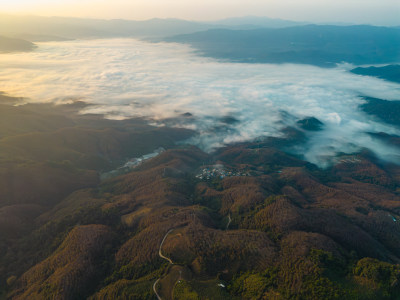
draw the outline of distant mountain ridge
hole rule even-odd
[[[214,29],[249,30],[263,28],[282,28],[302,26],[312,23],[308,22],[301,22],[263,17],[249,16],[204,22],[175,19],[163,19],[157,18],[141,21],[117,19],[108,20],[61,17],[16,16],[0,14],[0,35],[26,38],[34,42],[39,41],[90,38],[129,37],[156,39],[183,34],[187,34]]]
[[[236,29],[245,29],[266,28],[281,28],[299,26],[310,24],[312,22],[301,22],[279,19],[271,18],[267,17],[251,16],[247,16],[243,17],[236,17],[219,20],[209,23],[213,23],[218,25],[233,26],[238,28]]]
[[[179,34],[183,34],[215,28],[215,26],[201,23],[174,19],[154,19],[143,21],[134,21],[117,19],[113,20],[68,18],[60,17],[41,17],[31,16],[21,17],[5,15],[0,15],[0,34],[12,36],[55,36],[59,38],[71,39],[88,38],[130,37],[158,37]]]
[[[241,62],[264,63],[294,63],[311,64],[321,66],[333,66],[338,63],[345,62],[356,64],[372,64],[396,62],[399,58],[400,48],[400,32],[398,28],[367,26],[369,25],[341,26],[317,25],[308,25],[275,29],[267,28],[248,30],[238,30],[216,29],[185,35],[178,35],[164,39],[171,42],[187,43],[200,51],[203,55],[225,60]]]
[[[58,17],[45,17],[29,16],[23,17],[4,15],[0,15],[0,34],[31,38],[34,41],[41,41],[45,37],[53,37],[56,41],[62,38],[66,39],[89,38],[126,37],[153,38],[158,38],[180,34],[186,34],[213,29],[249,29],[269,27],[276,28],[301,25],[303,23],[266,18],[253,18],[253,17],[229,19],[212,22],[201,22],[169,18],[165,19],[155,18],[141,21],[118,19],[107,20]]]

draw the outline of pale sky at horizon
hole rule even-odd
[[[400,0],[394,0],[274,0],[179,0],[65,0],[0,0],[0,13],[24,15],[57,16],[113,19],[118,18],[140,20],[155,18],[176,18],[205,21],[221,19],[231,17],[250,16],[264,16],[298,21],[321,22],[335,22],[358,23],[381,25],[400,25]]]

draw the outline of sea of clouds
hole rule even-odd
[[[323,166],[328,164],[338,152],[351,153],[367,147],[380,158],[389,161],[400,162],[399,149],[371,137],[367,132],[385,132],[389,134],[400,134],[398,129],[375,120],[360,110],[359,105],[365,102],[360,95],[390,100],[400,100],[400,85],[375,78],[356,75],[348,72],[349,66],[344,65],[329,69],[306,65],[285,64],[281,65],[230,63],[197,56],[191,48],[184,45],[168,43],[151,43],[130,39],[96,40],[41,43],[36,51],[29,53],[0,54],[0,90],[14,96],[26,97],[30,102],[53,102],[62,103],[73,100],[82,100],[92,104],[81,113],[102,113],[108,118],[119,119],[142,117],[157,125],[167,124],[196,130],[199,134],[188,141],[208,151],[229,143],[252,140],[264,136],[281,136],[283,128],[294,125],[298,119],[314,116],[325,124],[323,131],[308,133],[308,143],[298,149],[306,160]],[[193,117],[180,117],[189,112]]]

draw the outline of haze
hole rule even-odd
[[[346,66],[328,69],[313,66],[289,64],[282,65],[226,63],[195,55],[189,46],[171,43],[151,43],[129,39],[100,40],[39,43],[39,49],[30,53],[3,54],[0,58],[0,78],[2,89],[10,95],[28,97],[27,101],[47,101],[62,102],[79,99],[92,104],[83,113],[103,114],[112,119],[144,117],[154,124],[195,129],[200,134],[188,142],[208,151],[233,142],[249,141],[261,136],[282,136],[281,131],[287,126],[294,126],[297,120],[310,116],[317,116],[326,126],[322,132],[310,133],[308,143],[296,150],[308,160],[321,166],[329,164],[338,152],[352,153],[365,147],[372,150],[382,159],[399,162],[398,150],[370,137],[368,132],[385,132],[391,134],[400,134],[397,128],[377,122],[358,108],[364,101],[359,95],[395,100],[400,98],[400,89],[398,84],[387,82],[380,79],[355,75],[347,72]],[[190,113],[191,118],[180,118],[186,113]],[[234,122],[225,122],[228,117]]]
[[[289,19],[297,21],[320,22],[320,23],[333,22],[358,23],[380,25],[399,25],[400,3],[396,0],[383,0],[379,1],[373,0],[326,0],[322,1],[310,0],[295,1],[291,0],[274,1],[255,0],[251,1],[239,0],[230,1],[224,0],[217,1],[206,0],[202,1],[188,0],[137,0],[133,1],[123,0],[108,1],[90,0],[79,1],[75,0],[63,0],[59,1],[41,0],[36,1],[30,0],[16,0],[12,1],[2,0],[0,4],[0,12],[16,14],[31,14],[47,16],[65,16],[99,18],[113,19],[118,18],[143,20],[153,18],[180,18],[194,20],[215,20],[224,18],[250,15],[265,16],[276,18]]]

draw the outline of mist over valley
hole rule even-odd
[[[352,153],[368,148],[385,161],[399,162],[398,148],[373,138],[369,133],[385,133],[391,135],[399,135],[399,129],[374,118],[361,109],[369,96],[394,102],[400,99],[400,85],[373,77],[353,75],[349,71],[350,65],[343,64],[333,68],[322,68],[314,66],[297,64],[257,64],[233,63],[197,56],[195,50],[187,46],[174,43],[152,43],[130,39],[112,39],[107,40],[72,41],[37,43],[39,49],[29,53],[4,54],[0,57],[2,89],[10,95],[23,97],[25,102],[42,102],[65,103],[79,100],[91,104],[80,113],[101,114],[110,119],[145,118],[152,124],[180,127],[195,130],[198,134],[186,142],[209,152],[219,147],[232,143],[251,141],[261,138],[284,136],[283,130],[288,127],[298,127],[296,122],[308,117],[316,118],[325,125],[318,131],[305,131],[305,141],[288,150],[313,163],[323,166],[330,165],[338,153]],[[235,122],[225,122],[226,118],[231,118]]]

